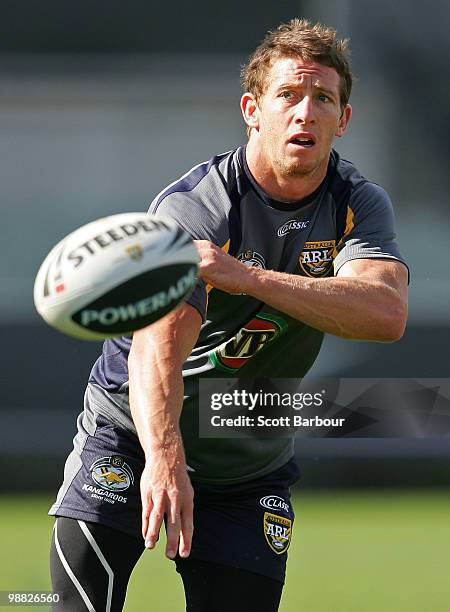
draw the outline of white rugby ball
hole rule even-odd
[[[47,323],[62,332],[81,339],[98,340],[125,335],[154,322],[172,310],[192,293],[198,278],[198,254],[190,236],[169,218],[149,215],[145,213],[125,213],[111,216],[94,221],[78,229],[59,242],[50,252],[39,269],[34,286],[34,300],[37,311]]]

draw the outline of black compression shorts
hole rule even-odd
[[[143,541],[99,524],[58,517],[54,528],[51,551],[51,572],[53,592],[59,594],[59,602],[53,606],[53,612],[120,612],[124,604],[129,577],[143,550]],[[282,582],[250,572],[218,564],[189,559],[177,559],[177,570],[181,575],[185,592],[187,612],[247,612],[254,610],[261,612],[277,612],[281,596]],[[150,587],[143,609],[159,610],[159,602],[152,599],[152,591]]]

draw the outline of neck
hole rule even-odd
[[[271,164],[269,162],[259,147],[255,146],[250,137],[246,150],[246,159],[248,167],[254,179],[270,198],[285,202],[295,202],[308,196],[318,188],[326,176],[329,159],[329,155],[315,168],[310,171],[303,174],[295,175],[284,175]]]

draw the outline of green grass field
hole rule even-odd
[[[297,494],[295,498],[296,521],[291,548],[287,580],[280,612],[448,612],[450,608],[450,492],[392,492],[378,493],[341,492],[322,494]],[[1,549],[0,564],[0,590],[50,590],[47,561],[52,521],[45,513],[50,501],[48,497],[25,496],[1,496],[0,501]],[[157,551],[147,552],[133,573],[125,608],[126,612],[180,612],[184,610],[182,589],[172,563],[163,558],[161,544]],[[13,607],[14,610],[46,610],[42,607]]]

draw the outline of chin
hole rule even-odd
[[[318,166],[315,164],[300,162],[296,162],[286,163],[280,165],[280,169],[283,176],[289,177],[293,177],[304,176],[311,174]]]

